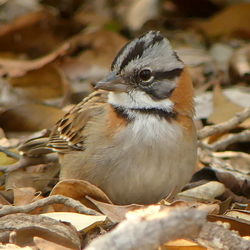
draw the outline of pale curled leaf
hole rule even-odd
[[[106,216],[99,215],[101,216],[87,215],[69,212],[54,212],[52,213],[45,213],[41,215],[60,221],[67,222],[68,222],[72,224],[78,231],[83,230],[89,227],[93,227],[99,225],[101,225],[106,218]]]
[[[60,194],[61,195],[67,196],[79,201],[86,206],[91,208],[96,210],[96,206],[85,197],[88,196],[100,201],[112,204],[112,203],[105,193],[100,189],[94,185],[84,180],[69,179],[67,180],[63,180],[56,184],[50,194],[50,196],[56,195]],[[55,211],[73,211],[70,209],[62,205],[56,204],[52,207],[54,207]]]
[[[177,195],[179,197],[187,197],[194,198],[199,200],[208,201],[213,201],[215,197],[219,196],[224,193],[226,189],[224,185],[224,184],[218,182],[212,181],[205,184],[182,192]]]

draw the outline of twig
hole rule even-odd
[[[86,250],[132,250],[150,250],[154,249],[168,241],[180,238],[194,237],[198,233],[205,221],[206,214],[205,212],[192,209],[178,209],[168,210],[168,209],[153,215],[139,216],[132,219],[129,219],[122,222],[112,231],[92,241],[85,249]]]
[[[206,213],[203,211],[195,209],[166,209],[158,213],[152,215],[136,216],[122,222],[112,231],[92,241],[84,250],[148,250],[155,249],[159,246],[171,240],[175,240],[181,238],[191,238],[201,245],[212,250],[228,250],[232,249],[237,250],[245,250],[250,249],[250,241],[244,239],[222,226],[211,222],[205,222]]]
[[[250,248],[250,241],[244,239],[237,235],[233,232],[227,229],[223,226],[216,223],[208,222],[206,222],[202,228],[199,234],[196,238],[195,241],[199,244],[209,249],[214,250],[231,250],[229,249],[238,250],[249,250]]]
[[[12,152],[6,148],[1,146],[0,147],[0,152],[3,152],[4,153],[9,157],[16,159],[20,159],[21,157],[19,154]]]
[[[207,126],[198,131],[197,134],[198,139],[201,140],[211,135],[220,133],[225,132],[236,127],[240,124],[245,120],[250,117],[250,108],[245,108],[242,112],[238,113],[232,118],[227,121],[226,122],[215,125]]]
[[[241,132],[236,134],[229,134],[223,137],[219,140],[217,142],[210,144],[206,144],[204,142],[202,146],[207,148],[211,150],[212,151],[223,150],[228,146],[234,143],[239,142],[249,142],[250,140],[250,130],[245,130]]]
[[[250,162],[250,155],[246,153],[242,152],[228,151],[224,151],[226,152],[214,152],[213,155],[214,157],[223,158],[232,158],[234,157],[243,158]]]
[[[77,212],[90,215],[101,215],[101,214],[85,206],[80,202],[71,198],[61,195],[52,195],[54,196],[47,197],[41,200],[36,201],[30,204],[21,206],[13,206],[7,205],[3,206],[0,210],[0,216],[3,216],[8,214],[19,213],[27,213],[32,211],[38,208],[53,204],[63,204],[70,207],[74,208]]]
[[[240,157],[244,157],[248,162],[249,160],[249,154],[248,154],[241,152],[234,152],[230,151],[222,152],[213,152],[206,148],[203,149],[205,150],[198,150],[198,152],[200,161],[206,164],[209,164],[212,169],[225,172],[225,171],[234,175],[236,179],[245,180],[250,180],[249,175],[241,171],[233,166],[230,161],[228,161],[222,158]]]
[[[7,173],[21,168],[25,168],[29,166],[31,166],[43,164],[48,164],[52,163],[53,164],[57,162],[58,161],[58,157],[53,157],[56,155],[50,154],[52,155],[40,156],[36,157],[22,156],[16,163],[9,165],[0,165],[0,171]]]

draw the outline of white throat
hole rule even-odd
[[[108,95],[108,102],[112,105],[117,107],[121,107],[127,109],[151,109],[153,108],[162,110],[167,112],[171,112],[173,107],[173,102],[169,99],[167,98],[163,100],[155,101],[150,98],[145,92],[139,91],[132,91],[129,93],[120,93],[110,92]]]

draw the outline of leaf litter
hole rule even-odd
[[[1,186],[0,196],[1,208],[1,248],[16,249],[103,249],[125,249],[201,249],[250,249],[250,242],[243,237],[249,236],[250,147],[249,116],[250,118],[249,87],[250,58],[249,49],[250,36],[249,27],[249,4],[237,0],[233,6],[229,0],[219,4],[215,1],[198,1],[199,8],[193,10],[183,1],[133,1],[129,4],[124,1],[117,2],[107,1],[69,1],[62,4],[55,1],[10,1],[1,3],[0,28],[0,57],[1,93],[0,126],[2,130],[0,143],[3,147],[0,154]],[[130,39],[150,29],[162,30],[188,67],[196,92],[196,124],[199,124],[198,133],[198,157],[196,171],[191,181],[174,200],[165,199],[149,206],[135,204],[120,206],[113,204],[102,190],[85,181],[79,180],[70,180],[58,182],[59,165],[56,156],[42,155],[35,159],[29,160],[23,156],[13,157],[18,154],[17,147],[27,140],[38,135],[36,131],[51,128],[71,106],[93,91],[93,85],[109,72],[109,66],[119,49]],[[170,227],[170,223],[176,224],[175,229]],[[45,134],[38,132],[42,139]],[[42,215],[50,216],[55,219],[47,218]],[[116,241],[120,248],[114,247]],[[230,97],[224,93],[230,93]]]

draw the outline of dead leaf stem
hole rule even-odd
[[[245,108],[242,112],[238,113],[232,118],[225,122],[215,125],[207,126],[198,131],[197,134],[198,140],[201,140],[209,136],[216,134],[225,132],[236,127],[245,120],[250,117],[250,108]]]

